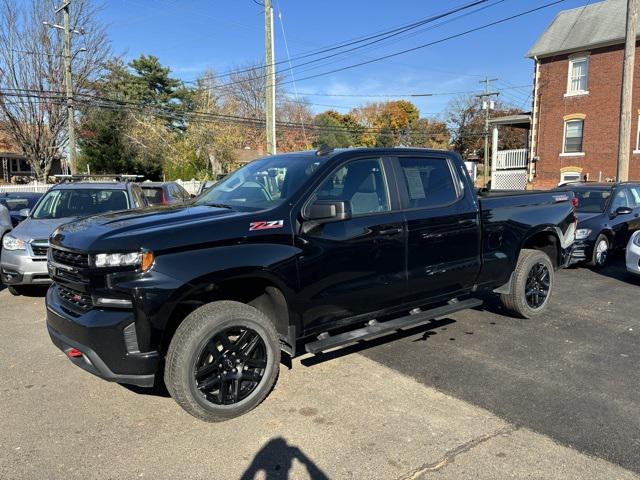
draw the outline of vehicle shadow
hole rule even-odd
[[[256,454],[251,463],[240,478],[242,480],[253,480],[257,478],[268,480],[285,480],[290,478],[290,471],[293,465],[294,460],[299,461],[306,469],[311,479],[316,480],[328,480],[329,478],[314,462],[297,447],[289,444],[281,437],[277,437],[272,439]]]
[[[422,336],[412,341],[414,342],[427,341],[429,337],[433,336],[437,334],[434,330],[457,322],[449,318],[440,319],[434,320],[429,323],[408,329],[385,335],[369,340],[360,341],[351,345],[327,352],[322,352],[312,356],[302,359],[301,364],[308,367],[355,353],[377,346],[422,333]],[[300,351],[304,351],[304,345],[299,345]]]
[[[640,275],[635,275],[629,272],[626,268],[626,260],[623,252],[617,252],[610,256],[609,260],[605,266],[601,268],[591,268],[592,271],[603,276],[635,285],[640,285]],[[578,266],[575,268],[579,268],[582,266]],[[588,268],[587,266],[582,268]]]

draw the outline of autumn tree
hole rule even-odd
[[[51,0],[32,0],[21,2],[10,0],[0,0],[0,129],[21,148],[38,179],[44,181],[48,176],[55,157],[60,157],[68,142],[67,111],[64,95],[63,36],[59,29],[50,28],[42,22],[51,21],[53,13],[59,6],[59,2]],[[73,0],[70,19],[71,29],[83,32],[81,42],[75,41],[72,46],[75,51],[72,62],[73,88],[74,96],[85,91],[89,82],[101,71],[104,63],[109,56],[109,45],[103,26],[96,21],[96,13],[92,2],[85,0]],[[83,51],[78,51],[81,44]]]

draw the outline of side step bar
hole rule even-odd
[[[442,317],[463,310],[480,306],[483,302],[479,299],[474,298],[452,303],[418,313],[379,323],[374,323],[365,327],[333,336],[329,336],[323,337],[315,341],[305,344],[305,350],[309,353],[316,354],[325,350],[343,346],[352,343],[368,339],[400,330],[415,327],[429,322],[437,318]]]

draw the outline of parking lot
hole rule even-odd
[[[75,367],[49,342],[44,321],[43,297],[12,297],[6,290],[0,291],[0,400],[0,478],[167,478],[185,476],[196,478],[399,478],[636,478],[640,470],[640,374],[638,370],[640,335],[640,282],[626,274],[620,257],[610,267],[598,272],[580,268],[559,272],[553,307],[543,319],[527,321],[505,317],[490,299],[481,309],[464,312],[437,321],[428,326],[323,355],[294,360],[292,370],[282,367],[280,382],[264,403],[250,414],[222,424],[206,424],[191,418],[161,392],[146,392],[102,381]]]

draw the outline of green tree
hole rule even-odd
[[[353,146],[357,144],[356,140],[358,129],[362,129],[352,116],[343,115],[335,111],[326,111],[315,116],[314,123],[317,132],[317,137],[314,143],[316,147],[325,145],[331,148],[341,148]]]

